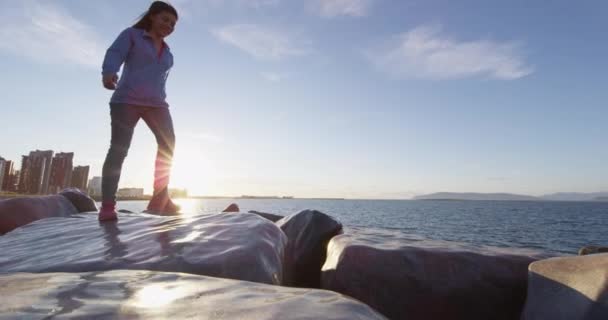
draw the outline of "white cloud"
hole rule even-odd
[[[212,31],[213,35],[223,42],[234,46],[259,59],[270,60],[278,60],[286,57],[304,55],[310,52],[306,45],[307,41],[296,40],[296,36],[287,34],[286,32],[251,24],[237,24],[223,27]]]
[[[170,2],[177,8],[185,8],[192,9],[193,7],[204,8],[230,7],[241,8],[248,8],[261,9],[261,8],[277,6],[282,0],[174,0]]]
[[[284,75],[272,72],[262,72],[261,75],[265,80],[272,82],[280,82],[285,79],[285,76]]]
[[[241,0],[237,1],[242,4],[241,5],[255,8],[259,8],[278,5],[280,1],[278,0]]]
[[[449,79],[482,76],[498,79],[508,80],[520,78],[530,74],[534,71],[524,60],[520,43],[514,42],[498,42],[489,40],[467,41],[460,41],[454,40],[442,34],[441,26],[421,26],[393,38],[382,48],[370,51],[368,55],[372,62],[382,70],[397,76],[437,79]]]
[[[2,9],[0,16],[0,50],[21,56],[26,56],[37,61],[47,63],[62,63],[75,64],[89,67],[100,68],[105,50],[98,38],[91,28],[71,15],[60,7],[47,3],[43,4],[35,1],[27,1],[25,2],[18,2],[16,6]]]
[[[372,0],[312,0],[311,5],[313,11],[321,17],[331,18],[339,16],[344,16],[361,17],[367,15],[372,3]]]

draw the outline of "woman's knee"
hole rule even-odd
[[[112,144],[109,149],[108,154],[108,158],[115,159],[122,161],[123,160],[127,157],[129,148],[129,145],[126,145]]]
[[[167,153],[172,155],[174,151],[175,147],[175,136],[172,131],[169,133],[163,134],[163,136],[158,139],[157,139],[159,149],[163,150]]]

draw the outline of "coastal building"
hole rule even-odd
[[[46,194],[48,190],[53,152],[52,150],[47,150],[43,151],[39,150],[35,150],[30,152],[28,156],[22,156],[22,162],[19,181],[19,192],[31,194]]]
[[[15,179],[13,169],[13,161],[7,160],[6,159],[3,165],[2,172],[3,173],[1,173],[3,177],[2,181],[0,184],[0,190],[3,191],[14,191],[13,188],[15,181],[14,182]]]
[[[49,161],[48,153],[41,153],[38,151],[30,152],[29,156],[22,156],[22,163],[20,173],[19,192],[29,194],[46,194],[46,190],[48,189],[48,179],[46,173],[50,173],[50,165],[51,161]]]
[[[3,180],[1,184],[0,185],[0,190],[7,191],[15,191],[14,188],[15,180],[13,164],[15,162],[8,160],[4,163],[3,174]]]
[[[6,165],[7,161],[7,160],[1,157],[0,158],[0,192],[2,189],[2,187],[5,175],[5,169],[4,169]]]
[[[74,152],[65,153],[61,152],[56,154],[53,158],[50,171],[49,185],[47,189],[47,194],[55,194],[59,192],[68,187],[71,183],[73,164]]]
[[[92,197],[100,197],[101,195],[101,187],[102,177],[96,176],[95,176],[90,180],[89,181],[88,190],[88,194]]]
[[[117,191],[117,197],[124,198],[139,198],[143,197],[144,193],[144,189],[142,188],[122,188]]]
[[[84,192],[88,191],[87,190],[87,185],[90,166],[75,166],[72,172],[72,176],[70,186],[71,187],[79,189]]]

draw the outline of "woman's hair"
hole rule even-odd
[[[151,28],[151,22],[150,17],[153,15],[158,14],[163,12],[167,12],[173,14],[178,19],[178,14],[175,8],[169,4],[163,1],[154,1],[150,6],[147,12],[143,13],[140,17],[137,23],[133,25],[134,28],[143,29],[147,31]]]

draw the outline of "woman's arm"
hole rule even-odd
[[[121,32],[117,38],[107,50],[105,56],[102,67],[102,80],[104,87],[110,90],[115,90],[118,79],[117,73],[118,73],[127,56],[132,44],[130,29],[126,29]]]

